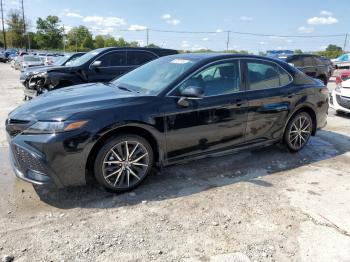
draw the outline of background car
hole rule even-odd
[[[330,97],[330,107],[334,109],[338,113],[342,112],[349,113],[350,113],[350,79],[340,82],[332,93]]]
[[[350,53],[346,53],[348,54],[344,54],[335,59],[332,59],[332,62],[335,68],[338,69],[346,68],[349,69],[350,67]]]
[[[88,176],[93,174],[98,182],[107,189],[117,192],[130,190],[140,185],[155,165],[164,166],[200,158],[251,148],[262,147],[283,142],[290,151],[297,152],[307,145],[309,138],[326,124],[329,94],[327,89],[321,82],[311,78],[286,63],[273,59],[248,55],[214,54],[186,54],[166,56],[154,60],[108,83],[89,83],[53,91],[26,103],[10,113],[6,122],[6,128],[9,138],[11,159],[16,175],[28,182],[41,185],[52,184],[62,187],[85,184]],[[95,57],[92,61],[101,61],[104,55]]]
[[[39,56],[33,55],[22,55],[24,56],[20,57],[20,69],[22,70],[26,68],[34,67],[43,65],[43,63]]]
[[[143,64],[162,56],[170,55],[179,53],[175,50],[156,48],[101,48],[89,52],[81,56],[72,62],[71,62],[69,66],[53,66],[35,70],[35,74],[21,75],[20,80],[25,87],[24,92],[25,98],[30,98],[43,93],[44,92],[68,86],[90,82],[102,82],[109,81],[116,77],[121,75]]]
[[[9,61],[8,57],[6,57],[4,52],[1,52],[0,55],[0,62],[5,63]]]
[[[297,55],[291,55],[281,59],[288,63],[294,66],[309,76],[315,78],[322,80],[325,85],[327,85],[329,79],[332,73],[332,71],[329,66],[328,61],[323,58],[320,57],[320,56],[308,54],[301,54]]]

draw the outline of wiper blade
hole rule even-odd
[[[119,89],[131,92],[135,92],[134,91],[128,88],[121,86],[117,86]]]

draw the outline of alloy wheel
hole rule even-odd
[[[126,140],[125,141],[119,142],[108,151],[104,158],[102,166],[102,171],[103,177],[108,184],[114,188],[119,189],[126,189],[130,188],[134,186],[139,182],[146,176],[147,172],[150,162],[149,154],[145,146],[139,142]]]
[[[301,114],[295,118],[291,124],[288,137],[289,143],[293,150],[299,150],[303,147],[304,147],[311,135],[312,125],[311,119],[307,116],[303,114]]]

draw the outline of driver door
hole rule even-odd
[[[165,113],[167,156],[169,162],[175,161],[188,156],[195,156],[232,148],[237,145],[244,142],[247,114],[247,104],[240,69],[240,62],[237,58],[209,65],[183,82],[165,98],[166,102],[162,111]],[[182,91],[190,87],[202,88],[204,96],[200,98],[190,97],[186,98],[187,102],[187,106],[178,103]]]

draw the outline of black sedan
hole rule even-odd
[[[24,180],[39,185],[53,183],[60,187],[84,184],[88,175],[93,174],[98,182],[107,189],[119,192],[133,189],[143,181],[153,166],[164,166],[188,160],[280,143],[284,143],[290,151],[297,152],[305,146],[311,136],[316,134],[316,130],[325,126],[328,112],[328,89],[322,84],[282,61],[257,56],[218,54],[183,54],[159,58],[140,67],[109,83],[92,83],[69,87],[47,93],[32,100],[18,108],[9,114],[6,124],[11,151],[10,155],[16,175]]]

